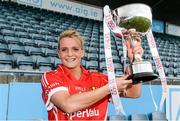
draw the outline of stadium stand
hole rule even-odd
[[[82,61],[82,65],[88,69],[101,72],[107,74],[106,67],[104,51],[103,34],[102,22],[83,18],[66,14],[53,12],[9,2],[0,2],[0,66],[1,72],[5,71],[10,73],[17,72],[25,73],[27,72],[36,73],[40,74],[46,71],[56,68],[61,62],[59,59],[56,51],[58,42],[57,44],[59,34],[64,30],[69,28],[73,28],[81,32],[84,37],[85,41],[85,55]],[[154,33],[155,38],[158,49],[165,71],[167,77],[171,77],[180,78],[180,37],[164,34],[158,33]],[[121,38],[117,38],[111,35],[112,41],[112,48],[113,58],[115,69],[116,75],[118,76],[123,74],[123,53],[122,42]],[[144,59],[151,61],[154,71],[157,73],[147,41],[144,35],[142,43],[144,50]],[[160,114],[152,113],[152,120],[159,120],[159,116],[161,116],[161,120],[165,120],[165,114]],[[144,114],[142,115],[132,115],[131,120],[140,120],[141,117],[145,120],[148,120],[147,116]],[[108,120],[126,120],[128,117],[114,116],[110,116]],[[39,82],[40,79],[36,80]]]
[[[32,7],[20,5],[13,3],[2,2],[1,6],[0,27],[0,33],[1,31],[0,40],[0,51],[5,53],[9,52],[10,56],[16,54],[14,53],[23,54],[27,56],[39,55],[46,58],[53,57],[57,57],[55,50],[57,47],[57,42],[59,34],[64,30],[68,28],[72,28],[76,29],[84,35],[85,41],[85,48],[87,55],[84,61],[96,60],[100,60],[97,65],[97,71],[105,70],[100,67],[100,62],[104,61],[104,50],[102,26],[102,22],[97,21],[74,16],[61,13],[52,12],[44,10],[40,10]],[[157,45],[161,59],[165,68],[166,75],[171,77],[175,77],[179,76],[179,69],[177,69],[180,56],[179,52],[180,44],[179,37],[157,33],[153,33],[156,39]],[[114,35],[111,35],[112,41],[111,46],[112,44],[112,50],[114,62],[122,66],[122,42],[121,38],[114,37]],[[144,48],[144,59],[150,60],[155,68],[147,41],[145,35],[142,39],[142,44]],[[87,69],[92,68],[88,64]],[[157,70],[154,71],[157,72]]]
[[[14,61],[12,56],[5,53],[0,53],[1,56],[0,61],[0,69],[4,70],[2,69],[7,70],[11,70],[13,68],[14,64],[13,65]]]

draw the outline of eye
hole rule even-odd
[[[74,47],[73,50],[75,51],[79,51],[81,49]]]
[[[67,51],[67,49],[65,48],[61,48],[60,51],[63,52]]]

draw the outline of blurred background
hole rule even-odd
[[[85,68],[94,71],[98,71],[107,74],[104,51],[103,28],[103,12],[102,10],[105,5],[109,5],[112,10],[126,4],[135,3],[143,3],[148,5],[152,8],[153,19],[152,28],[156,43],[157,48],[163,65],[168,84],[166,100],[163,106],[163,111],[159,111],[159,105],[162,94],[162,85],[159,78],[149,83],[143,83],[142,97],[135,99],[121,99],[126,113],[127,113],[125,117],[131,120],[140,120],[140,118],[147,120],[180,120],[180,104],[178,100],[180,100],[180,28],[180,1],[160,0],[116,0],[110,1],[96,0],[0,0],[0,120],[47,120],[47,113],[43,102],[41,98],[41,84],[40,86],[41,75],[46,71],[56,69],[61,62],[56,53],[58,37],[61,32],[69,28],[73,28],[80,32],[84,36],[85,42],[85,55],[81,63]],[[122,38],[116,38],[112,32],[111,34],[111,41],[113,60],[115,68],[115,72],[116,76],[121,76],[123,73],[123,55]],[[158,74],[155,64],[152,57],[146,36],[142,36],[142,42],[144,53],[143,58],[151,62],[154,72]],[[109,120],[118,119],[123,118],[116,115],[113,105],[109,103],[108,114]]]

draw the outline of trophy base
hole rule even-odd
[[[128,79],[132,79],[133,82],[131,83],[136,84],[146,82],[151,81],[158,78],[158,75],[151,72],[142,72],[144,73],[140,73],[132,74],[131,77],[130,75]]]
[[[139,63],[134,63],[131,65],[132,71],[133,72],[131,76],[130,75],[128,79],[132,79],[133,83],[134,84],[146,82],[151,81],[159,77],[158,76],[158,75],[154,73],[153,72],[151,63],[147,61],[143,61]]]

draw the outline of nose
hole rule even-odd
[[[73,54],[72,50],[70,49],[69,49],[67,54],[68,56],[72,56]]]

